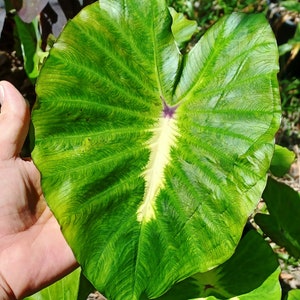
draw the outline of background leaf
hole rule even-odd
[[[109,299],[139,299],[141,294],[154,299],[162,294],[176,282],[199,272],[204,272],[224,262],[233,254],[248,216],[259,200],[264,187],[274,145],[274,135],[279,125],[280,113],[277,80],[277,48],[272,32],[263,16],[235,14],[225,18],[210,30],[188,55],[181,56],[171,32],[172,19],[164,1],[129,1],[104,0],[97,4],[88,7],[69,23],[53,48],[41,72],[37,86],[38,101],[33,117],[36,139],[32,155],[42,174],[43,191],[50,206],[61,225],[62,230],[85,274],[95,287]]]
[[[15,21],[19,39],[20,39],[23,59],[24,59],[24,67],[27,74],[30,79],[34,81],[37,77],[39,73],[40,62],[49,54],[47,52],[43,52],[40,48],[39,41],[38,25],[37,18],[30,23],[24,23],[17,14],[14,18]]]
[[[266,203],[269,213],[269,215],[263,214],[259,214],[255,215],[255,221],[261,228],[266,235],[270,237],[272,241],[281,246],[285,247],[288,252],[296,258],[300,258],[300,228],[299,224],[292,216],[300,216],[300,197],[299,193],[283,183],[280,183],[270,177],[265,190],[263,194],[263,198]]]
[[[280,177],[284,176],[289,170],[291,166],[291,165],[295,159],[295,152],[291,151],[286,148],[279,145],[275,145],[275,150],[272,159],[271,163],[270,168],[271,173],[275,176]]]
[[[79,286],[80,275],[81,271],[79,267],[71,273],[60,280],[36,293],[30,296],[25,298],[24,300],[55,300],[59,299],[64,300],[73,300],[77,299],[79,300],[78,296]],[[87,298],[81,298],[81,300],[85,300]]]
[[[273,251],[260,235],[251,229],[241,240],[235,252],[231,258],[223,264],[205,273],[199,273],[177,284],[169,292],[157,299],[164,300],[183,300],[199,298],[204,299],[257,299],[280,300],[281,290],[278,278],[280,273],[280,270],[277,259]]]
[[[289,291],[287,300],[296,300],[300,299],[300,290],[293,290]]]
[[[194,20],[188,20],[183,13],[180,13],[176,12],[174,8],[170,7],[169,6],[169,10],[171,14],[173,21],[171,28],[174,35],[175,40],[180,48],[183,47],[186,42],[190,40],[192,36],[196,33],[197,29],[197,22]]]

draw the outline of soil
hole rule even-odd
[[[33,83],[29,80],[23,67],[23,61],[17,56],[15,51],[7,52],[9,51],[3,51],[1,46],[0,55],[0,80],[6,80],[12,83],[30,103],[32,106],[35,101],[36,97]]]

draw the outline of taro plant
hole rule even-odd
[[[84,275],[74,272],[64,281],[73,283],[73,289],[62,283],[62,293],[72,290],[68,299],[83,299],[95,288],[109,299],[238,299],[280,298],[279,267],[271,249],[257,233],[251,231],[241,236],[247,220],[259,201],[266,184],[267,175],[274,148],[274,136],[280,124],[280,108],[277,79],[278,65],[277,46],[271,30],[264,16],[235,13],[225,17],[215,24],[189,52],[179,50],[191,33],[194,23],[186,23],[168,8],[164,0],[144,1],[102,0],[83,9],[65,28],[51,50],[38,78],[36,89],[38,98],[33,115],[34,142],[32,156],[42,174],[42,184],[47,202],[61,225],[63,234],[73,250]],[[58,283],[37,296],[51,299],[51,290],[57,298]]]
[[[284,182],[282,177],[286,176],[291,166],[295,161],[295,153],[280,145],[275,145],[275,151],[271,162],[270,173],[267,183],[262,196],[266,207],[260,210],[254,217],[255,222],[259,226],[258,230],[268,239],[272,241],[274,250],[277,254],[280,261],[281,259],[281,267],[284,272],[285,265],[289,264],[289,269],[293,265],[297,267],[300,261],[300,229],[298,220],[300,212],[300,193],[295,190]],[[292,288],[283,288],[281,299],[298,299],[300,296],[300,290],[289,290]]]
[[[48,54],[41,50],[40,45],[40,33],[38,28],[39,26],[37,15],[40,10],[42,9],[45,4],[45,1],[37,1],[33,3],[30,1],[23,1],[24,3],[16,14],[16,5],[19,9],[20,3],[12,1],[6,0],[0,2],[0,38],[1,34],[7,13],[12,13],[15,26],[15,50],[22,52],[22,57],[24,61],[24,68],[29,79],[34,82],[39,72],[39,62]]]

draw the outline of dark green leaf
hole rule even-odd
[[[15,20],[19,38],[22,46],[23,57],[24,61],[24,67],[26,72],[31,79],[38,77],[38,65],[37,48],[38,47],[37,43],[36,28],[34,28],[38,25],[33,22],[29,23],[24,23],[17,14]]]
[[[86,300],[90,294],[95,292],[96,290],[94,287],[83,274],[81,271],[80,277],[80,281],[78,295],[77,299],[80,300]]]
[[[300,215],[300,197],[299,193],[283,183],[280,183],[269,177],[266,188],[263,194],[263,198],[265,201],[270,215],[262,214],[256,214],[255,219],[256,223],[260,226],[264,233],[272,239],[276,243],[281,246],[285,247],[288,252],[296,258],[300,258],[300,228],[298,220]]]

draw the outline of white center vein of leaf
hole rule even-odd
[[[165,176],[164,171],[171,158],[171,147],[175,144],[178,133],[176,123],[176,119],[171,117],[166,116],[160,118],[157,126],[154,130],[154,135],[149,141],[148,147],[150,148],[150,155],[148,163],[142,175],[145,180],[145,191],[142,203],[137,212],[137,220],[140,222],[145,221],[147,222],[155,218],[155,201],[160,191],[164,187],[165,181]]]

